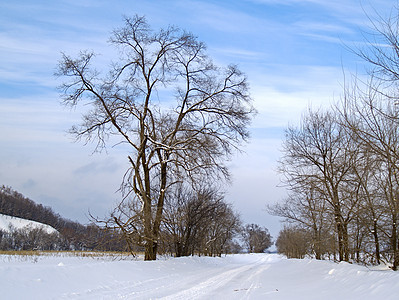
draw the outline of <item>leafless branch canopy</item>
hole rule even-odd
[[[72,134],[86,142],[96,141],[96,150],[101,150],[116,137],[120,143],[126,146],[130,167],[127,171],[122,186],[125,197],[132,193],[142,204],[145,217],[143,221],[148,241],[155,241],[162,215],[165,191],[176,182],[190,179],[193,184],[206,180],[213,181],[230,177],[224,161],[249,138],[248,126],[255,111],[252,106],[245,75],[232,65],[224,69],[217,67],[206,54],[204,44],[191,34],[171,26],[156,32],[150,28],[144,17],[136,16],[132,18],[125,18],[125,25],[121,28],[114,30],[109,41],[119,52],[118,60],[111,64],[109,71],[104,75],[93,67],[95,55],[91,52],[83,52],[75,59],[63,53],[57,74],[64,76],[67,80],[61,87],[64,104],[74,106],[80,103],[89,103],[92,109],[83,116],[83,122],[70,130]]]

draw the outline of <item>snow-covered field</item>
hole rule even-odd
[[[50,234],[53,233],[58,232],[57,230],[50,226],[45,224],[33,221],[20,218],[16,217],[9,216],[2,214],[0,214],[0,230],[6,231],[10,231],[10,226],[15,229],[29,228],[32,229],[37,228],[41,228],[46,232]]]
[[[220,258],[198,257],[170,258],[149,262],[130,260],[115,260],[104,258],[98,259],[67,256],[45,256],[35,259],[4,255],[0,257],[0,299],[230,299],[352,299],[399,299],[399,273],[381,268],[368,268],[351,264],[311,260],[288,260],[276,254],[244,254],[242,255],[230,255]]]

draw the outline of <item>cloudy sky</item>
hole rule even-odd
[[[238,155],[229,163],[233,178],[232,186],[227,187],[227,198],[241,214],[244,221],[266,226],[275,237],[280,229],[279,219],[267,215],[265,205],[281,200],[287,191],[279,186],[279,176],[276,171],[285,128],[289,124],[296,124],[307,107],[327,106],[342,95],[343,73],[364,73],[364,63],[347,49],[362,44],[364,32],[370,32],[371,20],[378,14],[383,17],[392,12],[393,0],[233,0],[217,1],[157,0],[153,1],[93,0],[24,1],[4,0],[0,2],[0,183],[11,187],[37,202],[49,206],[64,217],[86,223],[89,209],[95,215],[104,216],[120,198],[117,191],[127,164],[126,154],[116,147],[108,149],[107,153],[93,153],[94,145],[77,143],[67,134],[68,128],[80,121],[81,111],[69,109],[61,105],[57,87],[62,80],[53,76],[62,52],[73,55],[86,48],[100,54],[99,59],[105,64],[116,57],[114,49],[107,42],[112,30],[123,25],[123,16],[144,15],[153,28],[176,25],[193,33],[208,46],[208,53],[218,65],[237,64],[248,76],[255,107],[259,111],[251,127],[252,137],[243,154]]]

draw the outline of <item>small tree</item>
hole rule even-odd
[[[224,195],[215,188],[209,187],[195,191],[187,187],[180,186],[167,195],[163,224],[163,230],[162,234],[164,242],[168,247],[177,257],[191,255],[195,253],[210,255],[220,255],[224,252],[229,251],[228,247],[231,243],[234,236],[239,230],[241,226],[240,218],[224,200]]]
[[[311,237],[309,233],[305,230],[301,228],[292,226],[290,227],[286,227],[280,231],[279,235],[276,241],[276,246],[278,253],[286,255],[289,258],[297,258],[301,259],[305,257],[306,254],[310,252],[310,242]]]
[[[312,233],[311,235],[314,254],[316,259],[320,259],[325,251],[325,237],[324,235],[331,226],[331,222],[327,219],[331,217],[327,207],[328,205],[324,195],[317,189],[312,188],[312,183],[310,180],[307,186],[291,190],[288,198],[287,198],[281,203],[277,203],[273,205],[268,205],[268,212],[273,215],[285,218],[285,222],[297,224]]]
[[[210,225],[215,217],[215,213],[218,207],[223,201],[223,196],[214,189],[203,189],[195,191],[187,187],[180,186],[171,193],[167,195],[164,218],[164,225],[165,231],[170,237],[170,242],[173,246],[176,257],[192,255],[196,249],[198,249]]]
[[[191,180],[193,184],[207,180],[220,180],[220,175],[227,179],[229,174],[225,164],[226,160],[248,137],[247,127],[254,113],[245,76],[234,65],[223,69],[215,66],[205,52],[205,45],[197,40],[193,35],[174,27],[170,27],[154,32],[143,17],[125,18],[125,26],[113,32],[110,42],[119,49],[118,61],[112,64],[108,74],[103,76],[91,66],[95,55],[91,52],[82,52],[76,60],[64,53],[60,62],[57,74],[69,79],[61,87],[65,104],[75,106],[81,102],[89,103],[92,109],[86,113],[81,124],[73,127],[71,131],[78,139],[96,140],[98,150],[105,148],[110,136],[117,136],[121,139],[116,142],[126,145],[129,167],[123,180],[122,191],[125,198],[137,203],[138,211],[134,212],[123,222],[119,220],[119,225],[123,231],[125,227],[130,227],[131,220],[139,220],[142,230],[135,233],[140,234],[145,248],[145,260],[155,260],[156,256],[166,192],[172,185],[183,180]]]
[[[256,224],[248,224],[244,227],[242,235],[244,242],[247,248],[250,253],[262,253],[271,246],[273,245],[272,239],[267,228],[260,226]]]

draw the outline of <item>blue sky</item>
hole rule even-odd
[[[233,184],[227,188],[227,200],[233,203],[245,222],[253,222],[268,227],[275,237],[280,227],[278,219],[270,216],[264,211],[265,205],[282,199],[286,193],[284,188],[278,187],[279,175],[275,172],[285,128],[289,124],[296,124],[308,106],[327,106],[341,96],[343,81],[343,71],[365,74],[364,65],[348,48],[362,43],[364,32],[370,31],[370,18],[389,15],[393,7],[393,0],[278,0],[188,1],[105,1],[97,0],[21,1],[5,0],[0,3],[0,183],[11,186],[36,202],[50,206],[57,212],[70,219],[85,222],[88,210],[101,217],[107,214],[119,198],[117,190],[127,164],[126,153],[116,147],[109,149],[107,153],[92,153],[95,145],[75,143],[66,131],[80,119],[81,111],[68,109],[60,105],[60,99],[56,88],[61,81],[53,75],[61,52],[73,55],[86,48],[101,54],[98,59],[104,66],[116,57],[115,50],[107,43],[111,30],[122,25],[123,15],[144,14],[154,29],[172,24],[191,32],[208,45],[208,53],[218,65],[236,64],[247,74],[258,113],[251,128],[252,140],[244,149],[247,153],[238,155],[229,163],[233,177]]]

